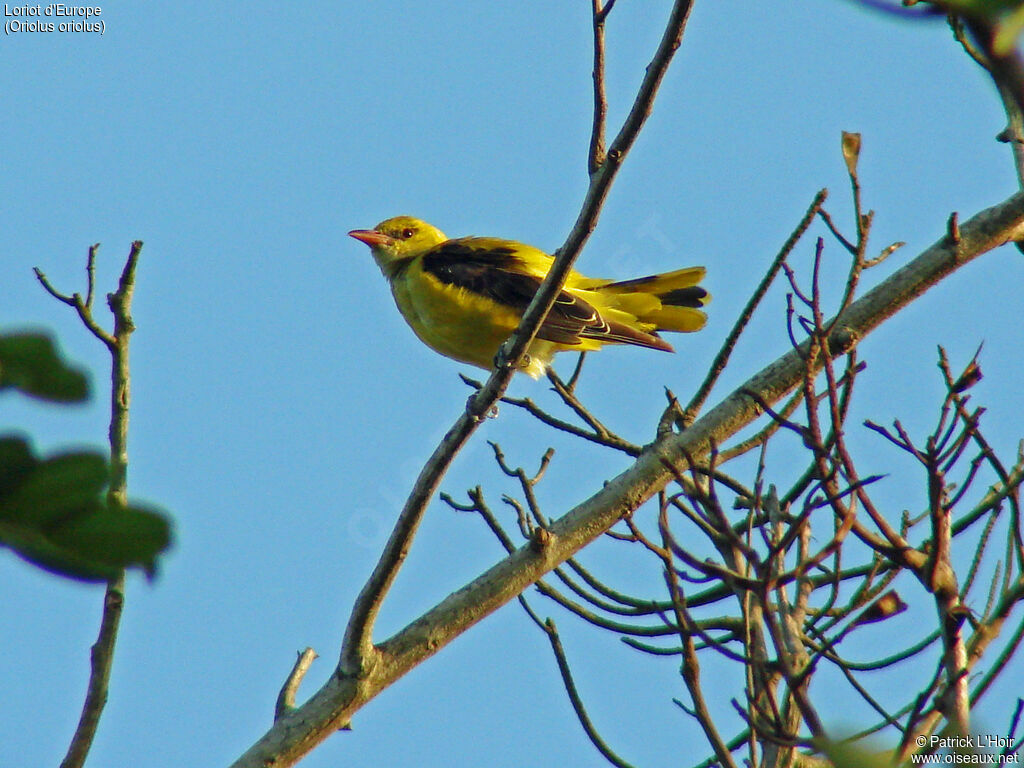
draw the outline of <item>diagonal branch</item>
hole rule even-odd
[[[468,402],[466,408],[423,467],[403,508],[374,570],[358,596],[345,631],[338,671],[341,676],[362,676],[380,660],[371,638],[373,625],[382,603],[408,553],[413,538],[428,504],[435,494],[452,460],[502,395],[556,298],[586,240],[595,227],[606,196],[622,162],[650,113],[660,84],[683,35],[692,0],[676,0],[663,36],[630,112],[608,151],[606,161],[594,172],[579,216],[513,335],[504,343],[497,356],[496,367],[485,384]]]
[[[602,8],[602,0],[592,0],[593,51],[593,121],[589,152],[588,170],[590,174],[596,173],[606,158],[605,136],[607,109],[608,108],[605,83],[605,39],[604,30],[605,20],[615,0],[610,1],[606,8]]]
[[[753,376],[681,434],[667,434],[646,449],[629,469],[607,482],[590,498],[551,523],[542,540],[534,540],[515,551],[383,643],[377,648],[377,665],[363,677],[335,676],[304,704],[281,719],[234,764],[235,768],[254,768],[272,763],[279,768],[291,765],[350,719],[361,707],[402,676],[507,602],[597,537],[674,480],[674,474],[686,470],[686,455],[697,459],[762,415],[759,406],[745,392],[755,392],[767,403],[777,402],[802,383],[806,370],[806,349],[793,349]],[[1024,193],[1020,193],[964,222],[957,242],[944,237],[850,306],[826,326],[832,328],[828,348],[834,357],[848,352],[869,333],[958,268],[1002,244],[1024,238]]]

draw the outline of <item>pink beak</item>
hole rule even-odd
[[[385,246],[393,243],[393,238],[385,234],[372,230],[352,230],[347,234],[371,247],[378,246]]]

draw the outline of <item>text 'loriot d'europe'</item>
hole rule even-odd
[[[42,16],[53,17],[75,17],[88,18],[100,16],[102,12],[101,6],[76,6],[58,3],[50,4],[44,8],[41,4],[31,5],[11,6],[4,3],[4,15],[8,17],[38,17]]]
[[[5,34],[24,32],[94,32],[102,35],[105,31],[105,21],[99,18],[103,9],[99,6],[79,6],[60,3],[54,3],[44,6],[40,4],[30,5],[11,5],[4,3],[4,28]]]

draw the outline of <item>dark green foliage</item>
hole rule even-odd
[[[54,573],[85,581],[106,581],[116,578],[124,568],[142,568],[152,577],[158,555],[169,547],[171,532],[167,517],[149,508],[131,504],[124,506],[109,496],[110,463],[101,452],[81,451],[60,454],[45,459],[36,456],[26,438],[9,435],[0,437],[0,547],[6,546],[28,561]],[[60,403],[82,402],[89,398],[89,383],[85,374],[62,360],[51,336],[42,332],[0,333],[0,391],[13,388],[29,396]]]
[[[22,557],[52,572],[86,581],[105,581],[115,578],[123,568],[140,567],[150,575],[154,573],[157,556],[169,546],[171,535],[168,518],[154,510],[136,505],[124,507],[109,499],[106,490],[109,478],[108,462],[100,453],[87,451],[63,454],[44,459],[34,456],[28,443],[20,437],[0,437],[0,544],[9,547]]]
[[[15,388],[30,396],[57,402],[81,402],[89,397],[88,379],[83,372],[70,366],[60,358],[53,340],[48,334],[36,332],[0,334],[0,391],[9,388]]]

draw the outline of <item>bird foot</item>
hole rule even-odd
[[[476,414],[474,407],[474,401],[476,392],[468,397],[465,408],[467,413],[472,417],[474,421],[479,422],[485,419],[492,419],[497,418],[499,411],[498,403],[493,404],[484,414]]]

